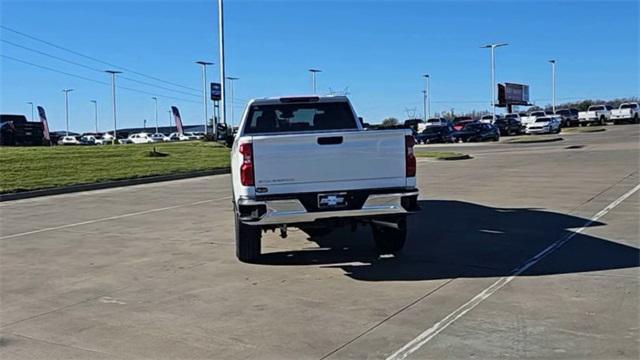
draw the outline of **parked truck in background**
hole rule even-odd
[[[622,103],[618,109],[612,109],[610,117],[614,124],[619,124],[623,122],[640,123],[639,115],[640,109],[640,105],[637,103]]]
[[[585,126],[589,124],[594,124],[605,125],[608,120],[609,122],[611,115],[611,111],[612,107],[608,105],[591,105],[587,111],[583,111],[579,112],[578,116],[579,122],[581,126]]]
[[[313,237],[328,233],[336,225],[350,224],[354,230],[358,224],[370,225],[377,250],[384,254],[394,253],[402,249],[407,233],[406,216],[417,210],[416,161],[413,150],[414,138],[411,129],[365,130],[345,96],[313,97],[288,97],[253,100],[248,104],[231,151],[231,160],[235,225],[236,251],[238,259],[245,262],[257,262],[261,254],[261,235],[266,230],[279,230],[282,237],[286,236],[288,227],[296,227]]]

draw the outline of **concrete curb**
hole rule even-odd
[[[203,171],[144,177],[87,184],[72,185],[68,186],[53,188],[21,192],[0,194],[0,202],[24,199],[45,196],[64,194],[78,192],[103,189],[120,187],[159,182],[177,180],[198,177],[225,174],[230,173],[230,168],[220,168]]]
[[[590,129],[571,131],[567,131],[562,134],[566,135],[581,134],[588,133],[592,133],[603,132],[607,130],[608,129],[599,128],[601,129]]]
[[[561,137],[556,137],[558,138],[542,139],[536,140],[516,141],[508,141],[505,143],[512,144],[523,144],[540,143],[555,142],[565,140]]]

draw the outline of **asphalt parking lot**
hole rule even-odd
[[[471,154],[474,159],[459,161],[419,160],[418,175],[422,211],[411,218],[409,243],[398,257],[376,257],[367,228],[353,232],[343,229],[323,238],[309,239],[302,232],[293,230],[285,240],[270,232],[263,243],[264,265],[241,264],[235,259],[229,177],[225,175],[1,203],[2,232],[0,238],[0,355],[3,359],[100,358],[260,359],[431,358],[608,358],[638,359],[640,330],[639,287],[640,244],[638,175],[640,126],[609,126],[606,132],[563,135],[565,141],[540,144],[470,144],[437,146]]]

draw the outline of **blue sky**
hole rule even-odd
[[[237,120],[248,98],[309,93],[311,85],[308,67],[323,69],[318,78],[319,93],[348,88],[357,113],[373,124],[388,116],[406,118],[406,108],[415,108],[420,116],[422,112],[423,73],[431,74],[432,112],[454,108],[456,112],[488,109],[490,100],[489,52],[479,46],[492,42],[509,42],[509,46],[497,50],[497,82],[530,83],[531,98],[540,106],[551,102],[550,58],[557,58],[557,101],[592,97],[605,98],[639,95],[639,55],[638,2],[556,1],[450,1],[444,2],[422,1],[242,1],[226,0],[225,4],[227,75],[239,77],[235,89],[235,115]],[[160,125],[168,125],[168,106],[178,105],[187,124],[200,124],[202,120],[200,68],[193,61],[204,59],[218,63],[217,44],[217,1],[80,1],[2,1],[0,22],[4,26],[120,66],[193,89],[187,89],[159,82],[125,71],[124,76],[181,91],[186,94],[121,79],[118,84],[160,96]],[[30,116],[29,100],[46,107],[52,129],[64,129],[64,99],[61,88],[75,88],[70,95],[70,121],[72,131],[87,131],[93,129],[92,99],[98,99],[101,130],[107,130],[111,123],[110,87],[105,85],[34,67],[3,57],[1,61],[0,109],[2,113],[21,113]],[[1,53],[6,56],[104,82],[110,81],[105,74],[56,60],[10,44],[16,44],[99,69],[107,66],[49,46],[1,28]],[[141,126],[146,118],[149,126],[154,123],[154,105],[150,95],[118,89],[118,116],[121,127]],[[209,69],[209,81],[219,80],[218,69],[215,65]],[[167,95],[187,100],[169,99]]]

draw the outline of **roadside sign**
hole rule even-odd
[[[210,87],[211,100],[216,101],[220,101],[221,99],[221,84],[219,83],[212,83],[211,82]]]

